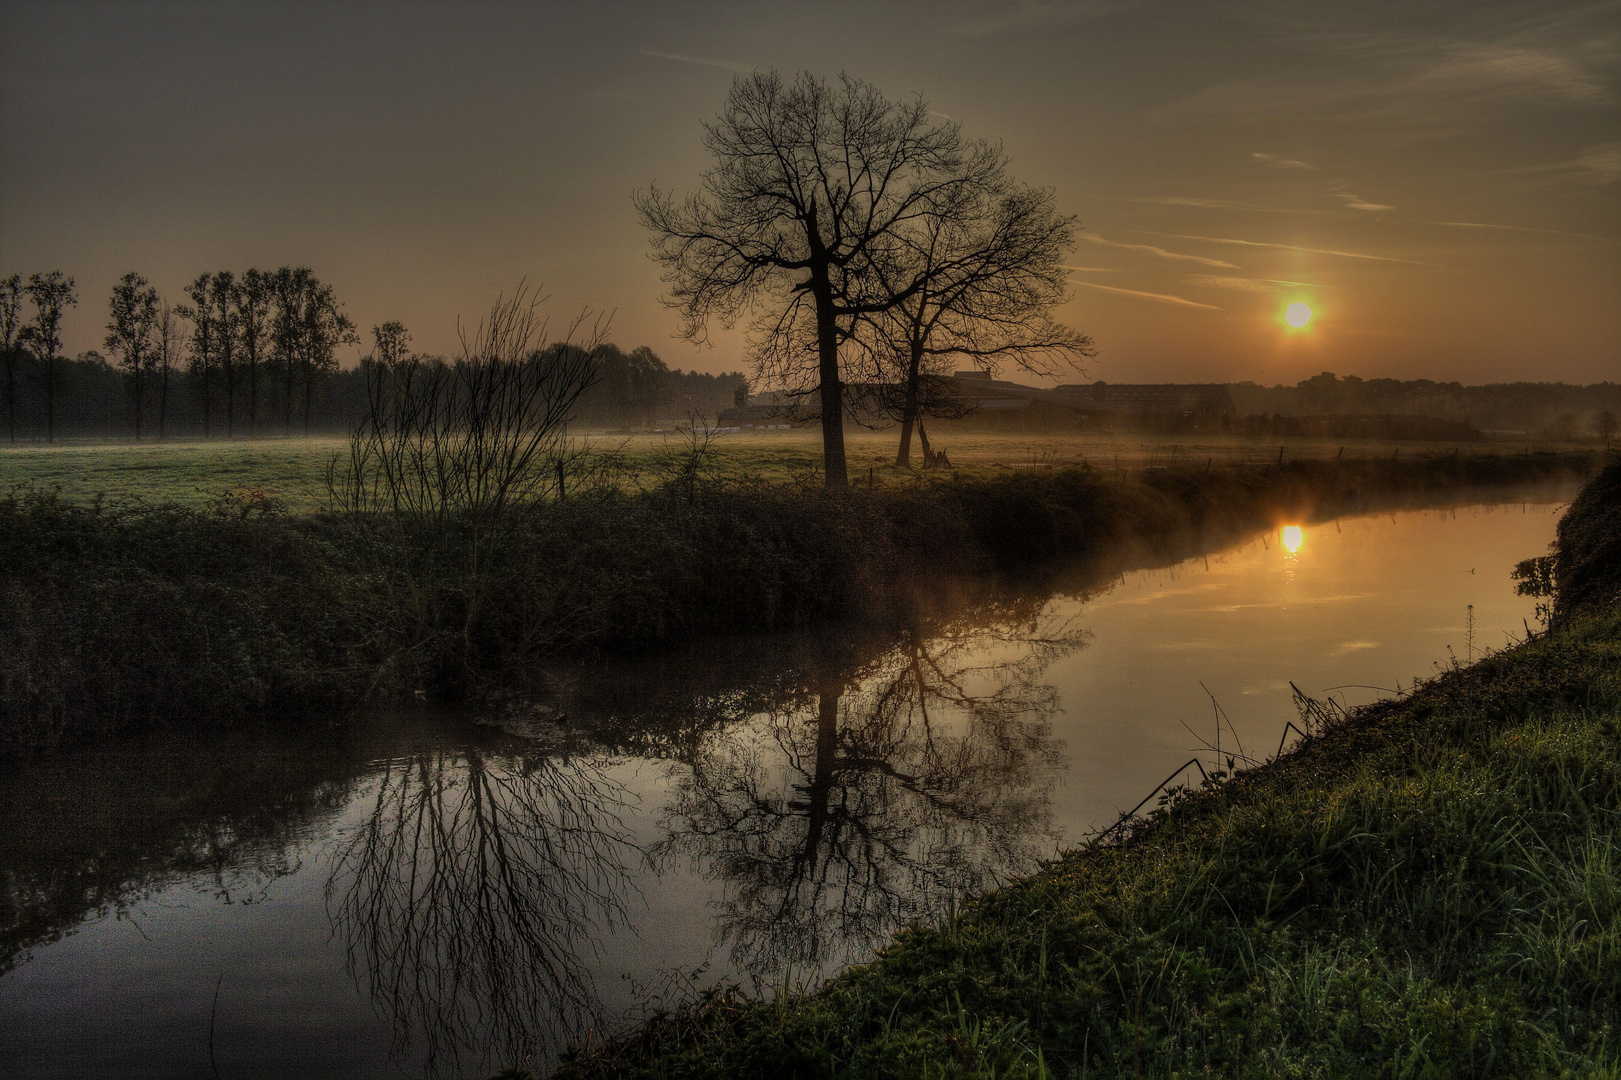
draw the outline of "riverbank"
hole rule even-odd
[[[881,622],[901,616],[923,586],[936,593],[946,580],[1000,573],[1042,574],[1080,559],[1122,567],[1167,562],[1280,522],[1464,498],[1466,493],[1582,476],[1594,463],[1587,455],[1530,454],[1501,457],[1305,461],[1221,468],[1154,468],[1127,474],[1077,469],[1030,469],[982,479],[918,476],[909,482],[831,493],[816,485],[705,481],[700,471],[677,472],[654,490],[589,489],[511,513],[494,522],[289,514],[252,491],[214,498],[206,508],[103,502],[80,506],[25,487],[0,505],[0,739],[11,745],[45,744],[84,731],[180,720],[215,723],[240,715],[404,696],[459,698],[522,684],[544,657],[648,649],[702,635],[780,630],[835,616]]]
[[[565,1061],[559,1077],[1010,1076],[1612,1076],[1621,1060],[1621,765],[1621,559],[1616,558],[1614,524],[1621,509],[1621,466],[1611,466],[1574,505],[1560,529],[1555,629],[1520,646],[1444,673],[1406,696],[1343,715],[1316,708],[1301,748],[1276,761],[1180,796],[1124,833],[1066,854],[1037,874],[970,902],[955,919],[903,933],[869,965],[852,969],[818,991],[754,999],[724,988]],[[1578,584],[1582,602],[1564,602]]]

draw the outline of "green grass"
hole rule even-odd
[[[1225,783],[1182,795],[1115,845],[1076,849],[1033,876],[975,900],[946,924],[905,931],[869,965],[853,968],[818,991],[755,998],[722,987],[560,1067],[564,1080],[604,1077],[1532,1077],[1621,1076],[1621,619],[1614,610],[1436,679],[1406,698],[1369,708],[1314,734],[1296,753]]]
[[[64,500],[87,504],[97,496],[200,507],[227,490],[252,489],[268,492],[294,514],[318,510],[325,500],[325,470],[335,457],[347,458],[348,440],[342,438],[148,443],[122,442],[0,445],[0,494],[25,481],[42,488],[59,487]],[[1462,457],[1525,452],[1521,443],[1414,444],[1367,441],[1344,443],[1307,439],[1257,439],[1220,435],[1025,435],[965,432],[942,433],[936,440],[965,478],[987,478],[1015,469],[1088,465],[1098,470],[1140,469],[1147,465],[1191,467],[1275,464],[1280,448],[1288,461],[1334,459],[1343,445],[1346,459],[1405,457]],[[713,479],[791,482],[820,476],[822,447],[818,433],[802,432],[724,435],[713,442],[707,464]],[[684,440],[676,435],[582,436],[597,453],[619,456],[627,486],[656,484],[685,451]],[[913,474],[894,469],[895,434],[852,430],[847,437],[851,481],[887,484],[910,482]]]

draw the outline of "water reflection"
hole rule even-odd
[[[675,784],[665,824],[669,836],[652,852],[655,866],[686,856],[703,873],[725,881],[713,936],[737,970],[761,977],[785,968],[818,968],[872,949],[910,922],[935,917],[951,897],[984,888],[997,877],[1030,868],[1056,840],[1049,799],[1062,747],[1050,734],[1057,693],[1039,680],[1050,661],[1080,646],[1084,639],[1071,625],[1031,614],[1022,622],[991,627],[913,627],[900,644],[856,671],[815,671],[796,699],[713,735],[689,761],[690,771]]]
[[[59,940],[87,920],[100,916],[131,917],[136,904],[182,881],[225,904],[252,903],[275,881],[301,868],[290,849],[345,804],[352,790],[354,751],[348,735],[330,729],[306,731],[238,729],[189,739],[163,733],[34,758],[8,760],[0,787],[0,845],[0,975],[28,960],[34,948]]]
[[[526,1061],[577,1035],[598,1016],[596,993],[584,960],[593,940],[623,924],[635,888],[627,869],[634,855],[624,817],[630,805],[623,787],[607,776],[602,758],[519,747],[502,754],[477,747],[430,750],[382,763],[365,797],[366,815],[343,844],[327,886],[334,923],[348,946],[349,968],[394,1026],[396,1057],[411,1051],[432,1074],[458,1066],[469,1053],[484,1067]]]

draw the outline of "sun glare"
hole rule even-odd
[[[1284,314],[1284,318],[1288,325],[1297,329],[1305,327],[1312,318],[1313,313],[1310,307],[1304,302],[1296,302],[1289,305]]]
[[[1301,527],[1294,525],[1284,526],[1281,532],[1281,544],[1288,552],[1293,553],[1299,550],[1303,542],[1303,532]]]

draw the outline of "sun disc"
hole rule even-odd
[[[1303,531],[1298,525],[1288,525],[1281,530],[1281,542],[1285,549],[1291,553],[1297,552],[1303,544]]]
[[[1296,302],[1289,305],[1284,314],[1285,321],[1293,328],[1304,328],[1312,317],[1312,310],[1305,302]]]

